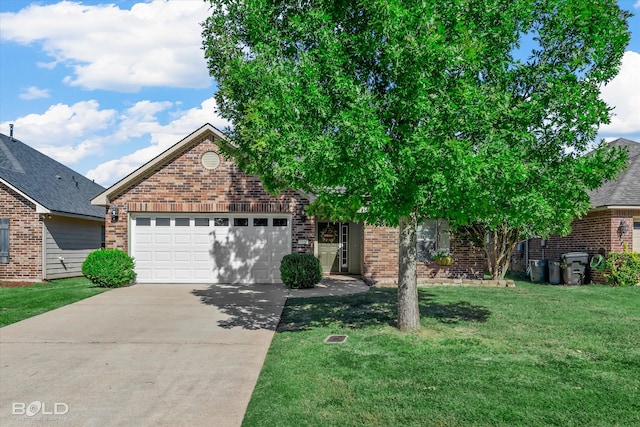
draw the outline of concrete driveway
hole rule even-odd
[[[239,426],[258,377],[288,294],[283,285],[148,285],[144,284],[114,290],[0,329],[0,422],[1,426],[56,425],[107,426],[111,425],[224,426]]]

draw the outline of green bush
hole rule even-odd
[[[118,249],[102,249],[90,252],[82,265],[82,273],[86,277],[93,283],[101,287],[119,287],[130,284],[136,277],[134,270],[134,262],[133,258],[123,251]]]
[[[294,253],[285,256],[281,262],[280,270],[283,283],[290,288],[294,289],[301,288],[312,288],[322,280],[322,268],[319,260],[312,254],[304,254]]]
[[[621,253],[610,253],[606,260],[606,272],[604,276],[608,284],[614,286],[632,286],[640,283],[640,253],[628,252],[623,252]]]

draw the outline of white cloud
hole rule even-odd
[[[136,3],[129,11],[112,4],[90,6],[68,1],[42,6],[33,4],[15,13],[1,13],[0,17],[3,27],[0,38],[26,45],[37,43],[54,61],[38,63],[40,67],[51,68],[61,63],[72,69],[74,73],[64,79],[65,83],[87,89],[101,89],[133,92],[148,86],[164,86],[190,88],[203,88],[211,86],[211,82],[202,50],[201,28],[199,24],[207,18],[209,6],[203,1],[173,1],[155,0],[148,3]]]
[[[117,111],[110,109],[101,109],[97,101],[89,100],[76,103],[72,105],[60,104],[53,105],[42,114],[30,114],[12,121],[15,125],[14,132],[16,138],[27,143],[42,152],[63,163],[74,163],[86,156],[100,151],[101,142],[96,134],[112,125],[117,116]],[[8,128],[8,122],[0,124],[3,129]]]
[[[640,53],[630,51],[626,51],[623,57],[622,64],[619,74],[606,86],[602,90],[602,99],[614,108],[611,123],[600,128],[600,133],[608,136],[612,135],[617,136],[633,134],[640,134]]]
[[[635,8],[640,8],[640,0],[638,0],[634,5]]]
[[[105,186],[109,186],[161,153],[206,123],[209,123],[221,130],[230,125],[228,122],[215,114],[216,104],[214,99],[210,98],[201,103],[200,107],[176,113],[176,118],[166,125],[161,125],[157,122],[152,121],[142,125],[135,119],[131,121],[132,125],[138,123],[139,127],[132,129],[125,125],[124,119],[120,124],[121,132],[133,132],[138,136],[149,134],[149,145],[135,151],[119,159],[108,161],[87,172],[86,176]],[[150,108],[147,104],[138,103],[127,112],[141,112]]]
[[[113,109],[102,109],[96,100],[78,102],[72,105],[60,104],[53,105],[42,114],[32,114],[13,120],[15,137],[60,162],[69,165],[76,164],[88,157],[102,154],[105,148],[116,145],[142,147],[123,157],[103,163],[89,171],[86,175],[104,185],[109,185],[157,155],[206,123],[210,123],[222,130],[230,124],[216,114],[216,104],[214,98],[209,98],[196,107],[185,110],[176,109],[179,104],[166,101],[154,102],[146,100],[140,101],[121,111]],[[161,113],[167,113],[169,121],[164,125],[158,116]],[[0,124],[0,129],[9,129],[9,122],[4,122]]]
[[[19,98],[25,100],[32,100],[50,97],[49,90],[45,89],[41,89],[35,86],[30,86],[26,90],[19,94]]]

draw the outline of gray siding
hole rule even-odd
[[[104,222],[55,216],[45,220],[45,236],[44,263],[45,279],[49,279],[82,276],[81,266],[87,255],[92,251],[100,248],[102,243],[102,228]]]

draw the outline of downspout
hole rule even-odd
[[[41,261],[41,266],[42,270],[41,275],[42,280],[48,280],[47,269],[47,249],[46,251],[47,243],[47,227],[45,222],[46,220],[44,215],[40,214],[42,221],[42,230],[41,253],[42,258]]]

